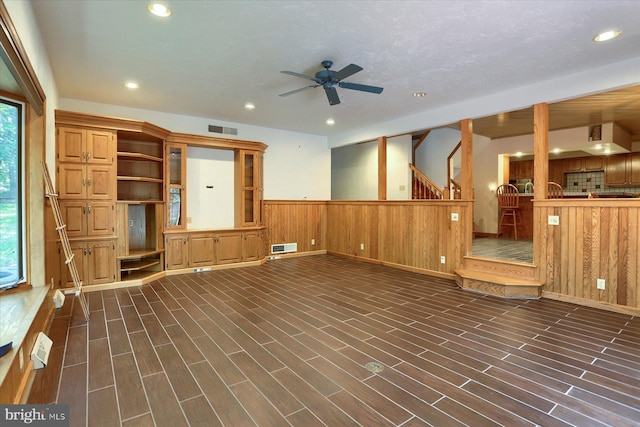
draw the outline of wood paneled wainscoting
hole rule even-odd
[[[267,228],[269,244],[298,242],[298,252],[322,251],[428,273],[452,279],[454,270],[460,267],[464,256],[469,251],[472,222],[472,202],[459,200],[439,200],[435,201],[328,201],[324,202],[302,201],[265,201],[265,224]],[[458,215],[457,222],[451,219],[454,213]],[[315,239],[315,245],[311,246],[311,239]],[[440,261],[444,255],[444,264]]]
[[[640,199],[558,199],[534,201],[534,219],[537,232],[535,237],[534,248],[538,248],[539,272],[541,280],[546,283],[543,289],[544,296],[636,314],[640,313],[640,225]],[[548,225],[548,215],[557,215],[561,219],[558,226]],[[605,280],[605,290],[596,289],[598,278]]]

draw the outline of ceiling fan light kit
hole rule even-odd
[[[336,105],[341,103],[335,86],[346,89],[356,90],[371,93],[379,94],[383,91],[382,87],[373,86],[341,81],[347,78],[358,72],[363,70],[363,68],[355,64],[348,65],[339,71],[330,70],[334,62],[330,60],[324,60],[321,64],[324,69],[316,73],[314,77],[290,71],[280,71],[282,73],[314,81],[316,84],[311,85],[281,94],[279,95],[284,97],[306,90],[322,86],[325,92],[330,105]]]

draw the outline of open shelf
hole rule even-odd
[[[129,272],[142,270],[160,264],[160,259],[142,259],[140,260],[122,261],[120,265],[120,269],[121,273],[127,271]]]
[[[132,181],[143,182],[160,183],[160,185],[163,181],[164,180],[157,178],[146,177],[136,176],[118,176],[117,179],[119,181]]]
[[[118,260],[126,261],[127,260],[134,260],[159,254],[165,251],[162,249],[158,250],[150,248],[151,249],[146,249],[130,250],[128,255],[120,256],[117,257]]]
[[[121,152],[117,152],[118,159],[129,160],[144,160],[158,162],[163,162],[163,158],[142,153],[134,152]]]

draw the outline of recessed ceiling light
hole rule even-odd
[[[125,83],[125,86],[130,89],[135,89],[139,88],[139,84],[135,82],[131,81]]]
[[[330,118],[326,120],[326,124],[330,126],[334,125],[335,123],[334,119]]]
[[[248,110],[252,110],[255,109],[255,105],[252,103],[246,103],[244,107],[244,108]]]
[[[614,38],[620,35],[622,31],[616,30],[608,30],[597,35],[593,40],[597,42],[601,42],[609,40]]]
[[[411,95],[414,97],[424,97],[428,94],[425,92],[415,92]]]
[[[149,3],[147,9],[153,14],[160,17],[167,17],[171,15],[173,11],[163,4],[159,3]]]
[[[523,155],[523,153],[521,152],[516,152],[515,156],[518,157],[522,157]]]

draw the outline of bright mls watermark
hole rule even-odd
[[[47,427],[69,427],[69,404],[57,404],[55,405],[0,405],[0,425],[5,426],[23,426],[25,425]]]

